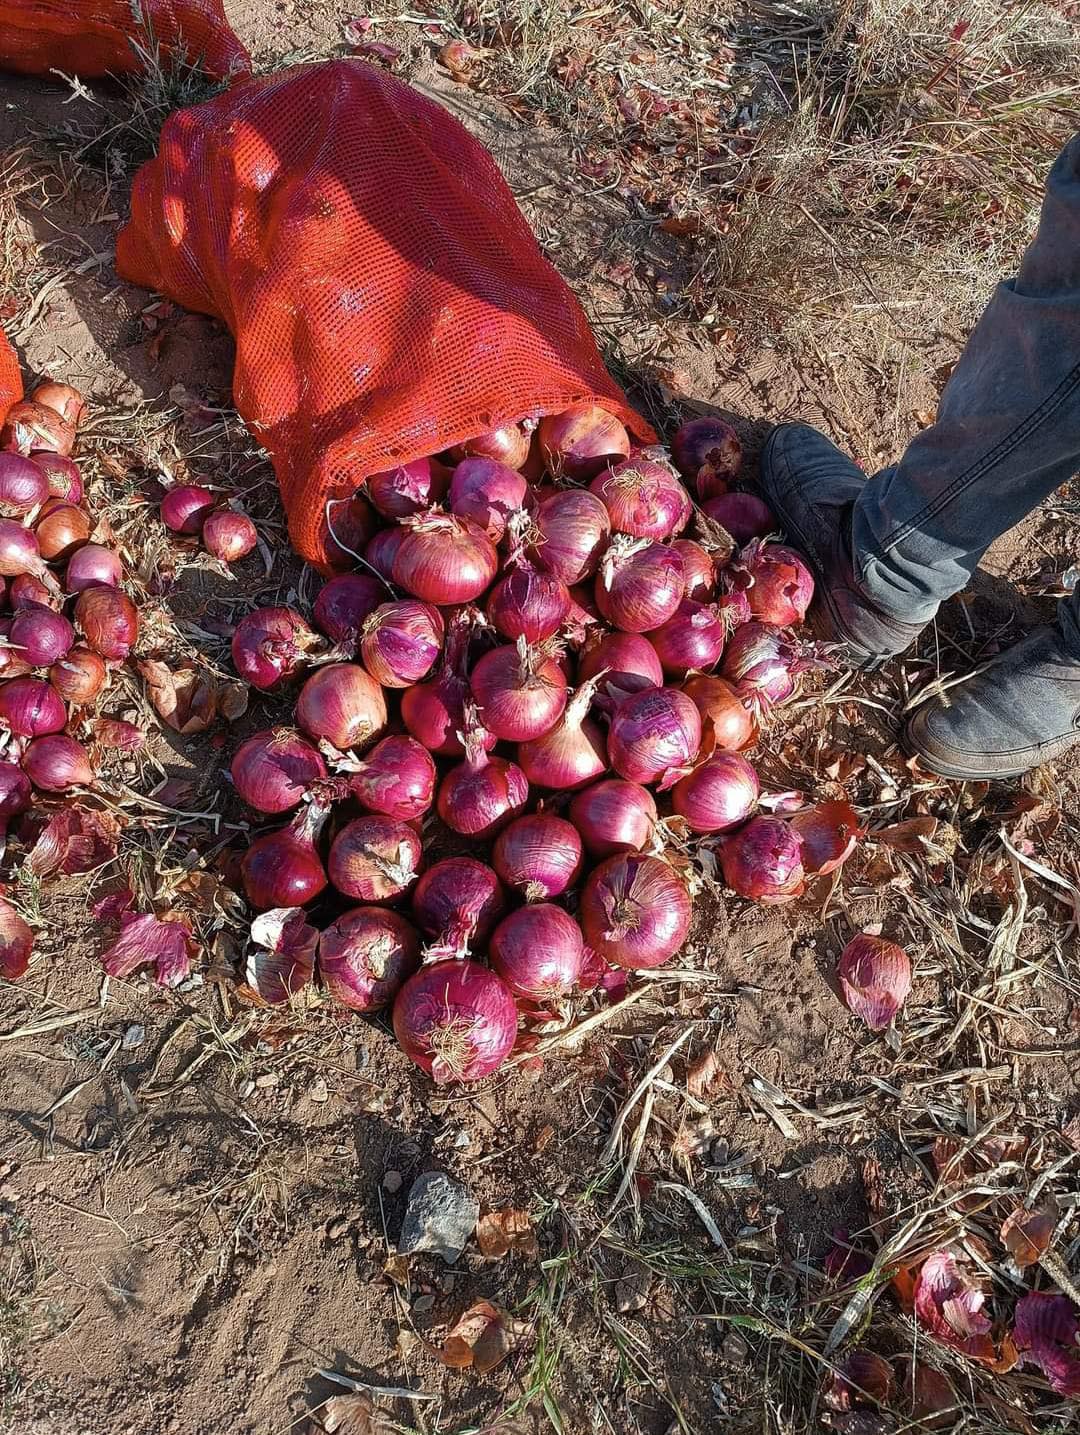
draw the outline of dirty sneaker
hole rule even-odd
[[[871,669],[910,646],[925,625],[905,623],[886,614],[859,590],[854,572],[850,544],[851,507],[867,480],[856,464],[823,435],[806,424],[784,424],[773,430],[762,454],[760,487],[790,542],[803,553],[815,577],[815,597],[808,617],[818,637],[839,644],[838,655],[852,666]]]

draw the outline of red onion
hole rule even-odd
[[[492,968],[502,977],[513,992],[540,1002],[550,1002],[568,994],[579,981],[584,963],[582,931],[570,915],[554,904],[542,902],[521,908],[504,918],[492,936],[489,953]]]
[[[879,936],[860,933],[847,943],[838,960],[837,975],[846,1005],[873,1030],[882,1030],[889,1025],[906,999],[911,987],[912,973],[910,960],[905,951],[897,945]]]
[[[739,895],[769,905],[780,904],[804,891],[804,872],[801,859],[801,839],[785,819],[773,816],[758,816],[724,838],[719,848],[720,861],[725,883]]]
[[[371,507],[359,492],[348,498],[328,501],[326,505],[326,532],[324,544],[328,562],[332,568],[338,571],[352,568],[373,537],[377,526],[376,517]]]
[[[380,515],[387,519],[394,520],[411,516],[428,508],[442,499],[446,493],[450,474],[435,458],[425,457],[370,476],[366,481],[365,488],[371,503]]]
[[[536,569],[524,556],[518,556],[508,565],[503,577],[494,585],[487,599],[486,615],[498,633],[512,641],[522,638],[529,644],[539,643],[553,636],[567,617],[571,603],[570,593],[565,583],[557,575]]]
[[[721,752],[711,757],[680,780],[672,790],[672,810],[684,819],[692,832],[701,833],[727,831],[748,819],[756,806],[760,788],[756,773],[748,761],[736,753]]]
[[[639,784],[618,779],[606,779],[595,784],[574,796],[569,809],[570,819],[579,832],[589,856],[595,859],[604,858],[622,852],[641,850],[650,842],[657,819],[656,803],[651,793]]]
[[[33,402],[51,409],[61,417],[65,424],[77,427],[85,412],[86,404],[83,395],[71,385],[57,381],[47,380],[35,387],[30,396]]]
[[[540,737],[518,744],[517,759],[531,786],[567,790],[583,786],[607,771],[607,753],[605,737],[599,726],[587,716],[597,687],[595,678],[580,685],[556,724]]]
[[[853,852],[859,838],[864,835],[855,812],[849,803],[843,800],[826,800],[794,813],[788,820],[802,841],[801,857],[805,873],[812,875],[827,875],[838,869]]]
[[[160,512],[163,523],[173,532],[184,535],[195,535],[199,533],[207,516],[215,504],[214,495],[206,489],[196,485],[181,485],[169,490],[161,501]]]
[[[586,942],[606,962],[632,970],[661,967],[681,948],[688,932],[692,913],[691,899],[683,882],[668,863],[657,857],[633,852],[616,854],[603,862],[589,875],[581,894],[579,915]]]
[[[673,617],[649,634],[649,640],[656,651],[666,675],[683,678],[692,670],[702,671],[712,668],[718,661],[723,651],[726,635],[723,622],[712,606],[683,599]]]
[[[334,577],[323,586],[314,602],[313,617],[316,627],[335,643],[355,651],[364,620],[386,600],[386,588],[375,576],[366,574],[346,573]]]
[[[482,529],[468,520],[432,511],[402,521],[404,534],[393,560],[393,579],[415,597],[440,606],[471,602],[488,587],[498,570],[498,559],[494,545]]]
[[[707,500],[724,491],[737,474],[741,461],[741,445],[737,435],[730,425],[717,418],[705,417],[685,421],[674,434],[671,444],[672,456],[676,466],[685,479],[694,481],[700,500]]]
[[[501,880],[521,894],[528,903],[546,901],[561,894],[573,885],[582,864],[582,842],[577,828],[570,822],[545,811],[515,819],[498,837],[493,850],[493,865]]]
[[[393,1005],[394,1035],[410,1059],[438,1083],[479,1080],[495,1071],[509,1055],[516,1039],[518,1017],[513,995],[500,977],[471,960],[445,960],[423,968],[406,982]]]
[[[616,535],[603,557],[595,590],[597,605],[602,615],[615,627],[628,632],[647,632],[659,627],[674,615],[682,598],[685,584],[681,560],[673,549],[646,539],[635,539],[625,535]]]
[[[528,782],[519,766],[499,757],[489,756],[484,747],[485,731],[471,721],[465,736],[466,759],[447,773],[440,786],[437,797],[437,812],[444,824],[462,835],[479,837],[494,834],[524,807],[528,794]]]
[[[64,700],[76,705],[89,704],[99,694],[106,682],[107,670],[104,660],[90,649],[82,646],[75,646],[60,660],[49,668],[49,681]]]
[[[14,404],[8,409],[0,435],[0,445],[25,457],[36,451],[50,451],[65,456],[69,456],[75,440],[75,425],[65,421],[55,410],[32,400],[24,400]]]
[[[757,726],[753,716],[732,685],[723,679],[708,674],[691,678],[683,687],[683,691],[697,706],[702,722],[702,750],[710,752],[714,750],[737,751],[749,745],[757,736]]]
[[[535,516],[535,525],[540,535],[531,554],[541,567],[555,574],[570,586],[595,573],[610,536],[610,520],[604,504],[593,494],[583,490],[568,489],[555,492],[541,502]]]
[[[494,460],[514,470],[521,468],[528,456],[531,437],[518,423],[509,423],[476,436],[450,450],[450,456],[456,463],[473,457]]]
[[[119,587],[123,574],[120,558],[114,551],[95,543],[86,543],[70,557],[65,574],[65,588],[72,593],[78,593],[92,586]]]
[[[670,787],[691,768],[700,748],[702,723],[696,706],[684,693],[672,688],[662,688],[629,695],[620,703],[612,716],[608,737],[608,752],[612,766],[619,775],[629,781],[646,784],[658,781],[661,792]]]
[[[387,717],[385,698],[381,686],[365,669],[356,664],[338,663],[319,669],[308,677],[300,690],[295,707],[295,718],[299,727],[310,737],[327,741],[341,751],[363,745],[386,725]]]
[[[790,635],[773,627],[756,622],[749,622],[738,627],[730,639],[723,657],[722,674],[734,687],[738,695],[758,713],[788,701],[798,689],[798,675],[808,664]]]
[[[470,695],[468,681],[465,673],[469,642],[479,616],[475,609],[462,608],[451,617],[447,626],[447,636],[437,676],[429,682],[408,688],[402,695],[401,716],[410,733],[429,751],[439,756],[462,756],[465,748],[458,735],[465,727],[464,706]],[[495,736],[484,733],[484,744],[489,751],[496,743]]]
[[[439,656],[444,634],[444,622],[438,610],[427,603],[410,598],[382,604],[365,620],[360,641],[360,656],[369,673],[386,688],[406,688],[428,675]]]
[[[74,617],[89,646],[108,661],[123,661],[139,639],[139,612],[130,598],[118,589],[97,586],[87,588],[79,593],[74,609]]]
[[[229,563],[238,561],[249,554],[256,546],[258,539],[256,527],[248,515],[228,508],[214,511],[206,517],[202,530],[202,541],[208,552],[222,562]]]
[[[6,900],[0,899],[0,980],[14,981],[23,976],[28,968],[34,940],[34,932]]]
[[[84,496],[84,487],[78,465],[68,457],[44,451],[30,453],[30,460],[38,467],[45,477],[49,493],[69,503],[77,505],[81,504]]]
[[[377,531],[363,549],[364,560],[375,573],[389,582],[392,578],[393,564],[399,549],[406,536],[406,530],[398,524]]]
[[[41,556],[49,561],[66,559],[86,542],[90,533],[90,520],[82,509],[58,500],[49,499],[34,526]]]
[[[601,625],[602,621],[595,603],[595,597],[590,584],[580,584],[568,589],[570,602],[562,627],[567,642],[574,647],[581,646],[593,629]]]
[[[17,576],[10,581],[7,595],[12,609],[16,612],[23,608],[44,607],[59,611],[63,602],[63,595],[55,592],[49,588],[38,578],[31,574],[24,573]]]
[[[716,574],[714,560],[700,543],[687,539],[679,539],[671,544],[672,549],[678,554],[682,562],[685,581],[685,596],[695,601],[702,602],[710,601],[716,594]]]
[[[257,910],[301,906],[315,899],[327,886],[327,875],[315,845],[328,816],[328,808],[316,802],[306,803],[287,826],[256,838],[249,846],[241,862],[241,875],[248,900]]]
[[[590,480],[603,470],[630,454],[630,437],[620,421],[599,406],[581,404],[560,413],[543,417],[538,428],[539,443],[547,466],[552,474],[581,482]]]
[[[689,520],[692,510],[690,498],[685,489],[667,465],[636,455],[593,479],[589,489],[603,501],[608,511],[613,531],[628,534],[635,537],[662,540],[681,532]]]
[[[339,892],[363,902],[388,902],[404,893],[416,879],[422,854],[420,838],[411,826],[383,816],[366,816],[349,822],[337,835],[331,847],[327,867],[330,881]]]
[[[0,515],[11,518],[22,517],[43,503],[49,495],[48,481],[41,468],[29,459],[12,452],[0,452]]]
[[[283,606],[255,609],[241,618],[234,632],[231,646],[233,663],[239,675],[257,689],[264,690],[270,689],[283,678],[292,676],[309,660],[326,656],[326,645],[295,609]]]
[[[40,605],[34,605],[17,610],[12,621],[8,636],[9,643],[18,650],[25,661],[34,667],[47,667],[64,657],[73,645],[75,635],[71,625],[62,614]]]
[[[140,751],[145,747],[146,735],[136,724],[120,719],[106,717],[94,719],[92,726],[94,743],[99,747],[130,753]]]
[[[247,739],[235,753],[230,769],[234,787],[243,801],[259,812],[272,815],[289,811],[297,805],[311,786],[327,777],[326,765],[317,749],[294,729],[279,727],[260,732]]]
[[[793,626],[804,620],[813,592],[813,579],[803,560],[794,550],[778,544],[764,544],[755,539],[744,550],[732,568],[737,585],[745,591],[752,615],[760,622],[779,627]]]
[[[414,738],[401,735],[392,735],[383,739],[359,762],[347,765],[350,775],[350,790],[369,811],[402,821],[411,821],[429,810],[434,799],[436,769],[429,752]]]
[[[0,725],[18,737],[32,738],[62,731],[67,721],[67,710],[61,697],[46,680],[30,676],[20,676],[0,685]]]
[[[8,818],[18,815],[31,806],[33,795],[30,781],[24,772],[12,762],[0,760],[0,827],[5,827]]]
[[[522,638],[517,645],[504,645],[486,654],[473,669],[470,684],[484,727],[498,739],[524,742],[549,732],[563,713],[567,700],[566,679],[558,664],[539,648],[529,648]]]
[[[362,1012],[378,1011],[393,1001],[404,982],[420,965],[419,943],[414,927],[398,914],[386,908],[360,906],[345,912],[323,931],[319,939],[319,969],[322,980],[330,995],[350,1009]]]
[[[722,594],[714,604],[714,608],[723,625],[725,633],[729,637],[738,628],[752,619],[749,602],[744,591],[737,589]]]
[[[449,490],[449,507],[456,516],[471,520],[484,530],[493,543],[499,543],[504,535],[510,515],[522,509],[528,488],[526,479],[512,467],[490,458],[474,457],[464,459],[454,471]]]
[[[720,525],[740,545],[757,537],[763,537],[776,528],[776,520],[770,508],[758,496],[743,492],[730,492],[710,498],[703,504],[703,511],[707,517]]]
[[[600,687],[607,697],[597,705],[607,709],[613,707],[628,694],[663,686],[663,671],[655,649],[647,638],[637,634],[607,632],[588,641],[579,661],[578,678],[582,682],[600,678]]]
[[[13,621],[12,617],[1,617],[0,622],[0,677],[8,678],[30,672],[30,666],[22,656],[20,651],[10,646],[8,641]]]
[[[423,932],[436,941],[427,950],[427,956],[466,957],[472,946],[484,946],[505,910],[506,902],[504,891],[497,875],[490,867],[469,857],[456,857],[437,862],[422,875],[413,891],[412,908],[414,917]]]
[[[11,577],[27,572],[43,577],[46,571],[35,535],[16,520],[0,517],[0,576]]]
[[[36,738],[28,745],[21,759],[23,769],[33,785],[41,791],[59,793],[78,787],[88,787],[94,782],[94,772],[85,749],[76,741],[65,734],[57,732]]]

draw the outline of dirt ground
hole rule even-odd
[[[125,820],[124,865],[61,883],[35,884],[14,840],[7,891],[38,929],[37,959],[24,981],[0,989],[0,1428],[39,1435],[273,1435],[322,1427],[335,1371],[372,1387],[407,1387],[423,1399],[383,1398],[385,1425],[340,1427],[467,1435],[708,1432],[931,1428],[914,1415],[859,1427],[820,1404],[830,1336],[852,1291],[822,1274],[838,1231],[870,1252],[905,1228],[909,1242],[998,1236],[1000,1199],[1023,1197],[1038,1172],[1060,1201],[1058,1284],[1077,1270],[1075,1117],[1080,1113],[1080,993],[1076,964],[1078,774],[1074,760],[998,787],[939,783],[905,762],[896,742],[900,713],[920,686],[967,671],[1045,615],[1079,549],[1076,495],[1065,491],[992,548],[968,594],[950,603],[912,656],[873,678],[814,677],[758,746],[764,786],[848,796],[870,833],[839,879],[776,911],[704,893],[676,973],[651,982],[573,1055],[561,1050],[466,1092],[438,1090],[407,1063],[384,1020],[351,1020],[324,1004],[283,1014],[245,1005],[235,989],[245,918],[230,889],[249,821],[222,779],[236,744],[279,712],[261,697],[239,723],[186,739],[162,732],[146,754],[108,768]],[[315,585],[286,552],[273,474],[229,407],[230,339],[215,323],[176,311],[116,277],[112,247],[146,138],[120,89],[0,77],[4,238],[19,281],[2,309],[26,373],[62,376],[89,394],[92,418],[84,440],[93,502],[109,514],[139,584],[147,645],[227,674],[229,626],[247,605],[309,600]],[[730,415],[746,441],[748,480],[768,426],[795,417],[820,425],[872,470],[929,420],[972,314],[966,297],[943,301],[930,271],[870,303],[860,283],[776,286],[748,319],[736,288],[703,295],[716,256],[644,207],[640,190],[593,177],[605,129],[576,142],[573,121],[530,92],[456,83],[434,59],[441,42],[416,24],[382,20],[363,36],[401,46],[400,72],[440,99],[492,148],[549,255],[583,299],[615,371],[662,425],[693,409]],[[459,1261],[394,1256],[410,1183],[433,1168],[451,1173],[489,1210],[528,1210],[540,1250],[486,1258],[472,1242]],[[113,929],[91,908],[122,883],[196,915],[203,958],[179,989],[103,978],[98,958]],[[242,493],[265,543],[228,578],[162,535],[155,511],[162,473],[218,478]],[[916,966],[913,992],[894,1036],[869,1035],[839,1001],[832,969],[849,935],[872,922],[907,948]],[[1065,1430],[1074,1416],[1036,1375],[1005,1378],[942,1351],[962,1430]],[[261,68],[345,52],[352,7],[234,0],[228,15]],[[485,1298],[523,1322],[516,1350],[489,1375],[446,1369],[433,1354],[463,1309]],[[947,1136],[975,1150],[989,1133],[1018,1145],[983,1178],[981,1205],[949,1198],[933,1143]],[[635,1084],[679,1037],[641,1124],[636,1176],[617,1200],[624,1161],[603,1152],[617,1112]],[[860,1318],[861,1335],[890,1360],[910,1354],[918,1339],[910,1319],[887,1291]],[[671,62],[701,82],[745,30],[724,6]],[[792,13],[756,8],[740,83],[756,116],[772,33],[784,39]],[[1002,1312],[1025,1285],[1055,1286],[1049,1266],[1017,1274],[984,1244],[984,1268]],[[489,14],[457,12],[469,37],[492,46]],[[635,38],[677,15],[633,6]],[[687,1073],[713,1050],[713,1080],[692,1095]],[[110,712],[146,713],[134,679]],[[534,28],[563,20],[528,5]]]

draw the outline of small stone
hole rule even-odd
[[[468,1149],[472,1144],[472,1138],[468,1131],[462,1130],[454,1137],[453,1146],[457,1149],[461,1150]]]
[[[329,1098],[329,1093],[327,1085],[324,1079],[320,1077],[315,1081],[310,1089],[309,1094],[311,1100],[316,1103],[322,1104],[327,1102]]]
[[[440,1278],[439,1283],[442,1292],[446,1295],[451,1295],[456,1284],[456,1277],[454,1273],[448,1272]]]
[[[432,1294],[425,1294],[417,1297],[417,1299],[413,1302],[412,1309],[415,1314],[425,1314],[431,1311],[434,1307],[436,1303],[436,1297]]]
[[[401,1172],[392,1169],[385,1172],[382,1183],[384,1189],[390,1194],[394,1194],[401,1190],[403,1183],[403,1177]]]
[[[628,1314],[642,1309],[648,1301],[651,1284],[651,1277],[649,1271],[642,1269],[630,1269],[616,1282],[615,1291],[617,1311],[622,1314]]]
[[[269,1089],[277,1087],[280,1081],[280,1073],[273,1071],[259,1075],[255,1081],[255,1086],[259,1089]]]
[[[338,1241],[344,1237],[348,1232],[349,1224],[348,1219],[342,1215],[330,1221],[326,1228],[326,1235],[329,1241],[334,1242]]]
[[[143,1025],[136,1023],[132,1023],[123,1032],[121,1044],[123,1050],[133,1050],[142,1045],[145,1039],[145,1029]]]
[[[480,1211],[479,1202],[465,1187],[442,1172],[430,1171],[424,1173],[412,1184],[397,1250],[403,1255],[425,1250],[438,1255],[448,1264],[452,1264],[459,1258],[475,1229]]]
[[[252,1095],[256,1088],[255,1080],[248,1079],[243,1082],[238,1092],[240,1099],[245,1099]]]

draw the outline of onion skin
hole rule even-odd
[[[747,580],[745,592],[752,616],[758,621],[777,627],[795,626],[805,618],[814,590],[813,578],[799,554],[784,545],[753,542],[745,549],[733,571]]]
[[[497,632],[513,642],[522,637],[528,644],[536,644],[554,636],[566,618],[571,606],[570,593],[565,583],[556,575],[539,570],[523,560],[509,569],[493,587],[487,599],[486,615]]]
[[[0,685],[0,725],[18,737],[33,738],[62,731],[67,721],[67,712],[63,700],[48,682],[37,677],[20,676]]]
[[[281,814],[296,807],[312,784],[327,779],[326,765],[317,749],[296,731],[288,728],[277,728],[257,733],[245,741],[234,755],[231,765],[232,782],[240,798],[256,810],[269,815]]]
[[[585,940],[598,955],[611,964],[631,970],[655,969],[669,961],[683,945],[690,926],[693,906],[686,888],[670,865],[658,857],[623,852],[607,859],[590,874],[582,891],[579,913]]]
[[[587,642],[579,661],[578,678],[582,682],[599,678],[601,691],[606,697],[596,705],[607,710],[617,705],[625,696],[651,688],[661,688],[664,683],[663,669],[656,651],[649,639],[642,635],[616,632],[606,632]]]
[[[126,658],[138,640],[139,630],[138,612],[132,600],[120,590],[106,587],[90,587],[82,591],[77,598],[74,610],[75,619],[89,646],[107,661],[120,662]]]
[[[361,746],[382,730],[387,720],[387,710],[382,687],[365,669],[356,664],[340,663],[319,668],[307,678],[300,691],[295,708],[295,720],[302,731],[316,740],[326,740],[341,751]]]
[[[601,499],[608,511],[613,531],[660,541],[676,535],[686,527],[692,512],[691,500],[684,487],[666,465],[635,455],[593,479],[589,489]]]
[[[438,607],[472,602],[487,589],[498,571],[498,557],[494,546],[483,529],[467,520],[433,512],[416,515],[403,521],[404,535],[393,558],[392,573],[394,582],[414,596]]]
[[[377,523],[373,510],[359,492],[345,500],[332,501],[326,521],[326,535],[324,544],[328,565],[336,571],[349,570],[355,566],[357,554],[363,554],[376,533]]]
[[[231,647],[233,663],[239,675],[257,689],[265,691],[275,686],[280,680],[297,672],[307,658],[324,650],[325,646],[299,613],[288,606],[254,609],[240,618],[233,635]]]
[[[21,609],[40,607],[47,607],[59,612],[63,603],[63,595],[53,591],[32,574],[24,573],[10,580],[7,595],[12,610],[17,613]]]
[[[423,968],[406,982],[394,1003],[393,1022],[396,1040],[413,1062],[440,1083],[477,1081],[499,1068],[513,1049],[517,1031],[517,1011],[512,992],[497,974],[468,959],[442,961]]]
[[[420,961],[419,941],[415,929],[399,914],[381,906],[360,906],[347,911],[323,931],[319,939],[319,969],[322,980],[331,996],[351,1010],[369,1012],[381,1010],[392,1002],[406,979],[419,969]]]
[[[648,635],[667,677],[684,678],[692,671],[705,671],[716,665],[722,655],[726,636],[723,622],[711,606],[684,598],[672,618]]]
[[[568,489],[555,492],[541,502],[535,515],[535,525],[541,536],[529,555],[545,570],[554,574],[571,586],[595,574],[610,537],[610,520],[605,506],[594,494],[581,490]]]
[[[349,822],[337,835],[331,847],[327,867],[330,882],[340,892],[361,902],[386,903],[402,895],[415,882],[422,856],[421,840],[411,826],[385,817],[372,815]]]
[[[32,402],[51,409],[60,416],[64,423],[76,428],[84,416],[86,405],[83,395],[71,385],[55,381],[48,380],[35,387],[30,396]]]
[[[716,592],[716,573],[714,561],[703,547],[692,539],[678,539],[670,545],[682,560],[685,583],[685,597],[694,601],[703,603],[711,601]]]
[[[672,456],[676,466],[685,479],[694,482],[698,496],[703,501],[725,491],[727,486],[737,476],[742,456],[741,444],[734,429],[724,421],[712,416],[686,420],[673,435],[671,446]]]
[[[658,628],[674,616],[684,593],[685,579],[680,558],[672,548],[644,539],[632,539],[625,535],[618,535],[604,555],[595,590],[597,605],[603,617],[616,628],[627,632],[642,633]]]
[[[446,826],[464,836],[485,837],[494,834],[509,822],[526,804],[529,789],[527,780],[520,767],[502,758],[488,755],[483,746],[484,733],[471,725],[466,734],[466,759],[446,774],[437,793],[437,813]]]
[[[630,438],[625,428],[617,418],[598,406],[581,404],[559,413],[542,418],[537,431],[540,448],[547,468],[555,477],[564,476],[577,482],[587,482],[604,470],[628,456],[630,451]]]
[[[454,471],[449,490],[449,508],[456,516],[468,519],[484,529],[491,541],[498,544],[504,536],[510,516],[523,507],[528,489],[527,481],[515,468],[490,458],[466,457]]]
[[[389,520],[396,520],[414,515],[441,501],[446,493],[450,475],[446,468],[435,459],[427,456],[370,476],[366,481],[365,488],[371,504],[382,517]]]
[[[493,849],[492,860],[496,872],[503,882],[521,895],[530,903],[549,900],[562,894],[574,884],[582,865],[582,839],[572,823],[545,811],[515,819],[499,836]]]
[[[426,677],[438,659],[445,631],[443,619],[437,609],[428,603],[407,599],[382,604],[365,620],[360,641],[360,655],[366,669],[377,682],[388,688],[406,688]]]
[[[450,457],[457,463],[475,457],[490,459],[505,465],[513,470],[519,469],[525,462],[529,452],[531,438],[518,423],[508,423],[476,436],[450,449]]]
[[[55,733],[33,739],[22,755],[22,767],[34,787],[41,791],[53,793],[63,793],[79,787],[89,787],[94,782],[94,772],[86,751],[78,742],[62,733]]]
[[[801,840],[786,819],[770,816],[758,816],[724,838],[719,848],[720,864],[726,884],[740,896],[768,905],[779,905],[801,894],[805,888],[804,873],[801,860]]]
[[[719,524],[740,545],[756,538],[764,537],[777,528],[776,519],[768,505],[755,495],[742,492],[731,492],[712,497],[703,503],[702,510],[708,518]]]
[[[788,819],[802,841],[802,863],[807,874],[815,876],[829,875],[840,867],[854,851],[858,841],[865,834],[851,805],[844,800],[826,800],[792,814]]]
[[[28,458],[15,453],[0,452],[0,515],[10,518],[21,518],[45,502],[49,495],[49,488],[46,476],[42,469]]]
[[[613,778],[598,782],[574,796],[569,809],[570,819],[579,832],[588,855],[595,860],[630,851],[640,851],[650,842],[658,816],[655,800],[650,792],[640,784]]]
[[[412,907],[414,919],[425,934],[436,940],[436,946],[428,949],[429,955],[460,958],[468,955],[471,946],[484,946],[506,909],[506,898],[501,882],[492,868],[471,857],[447,858],[432,865],[421,877],[413,890]]]
[[[249,516],[231,509],[219,509],[209,514],[204,521],[201,536],[204,545],[211,555],[225,563],[236,562],[248,555],[256,546],[258,539],[257,529]]]
[[[658,781],[661,792],[671,786],[690,769],[699,751],[701,740],[701,720],[694,702],[678,689],[663,688],[630,695],[619,704],[612,717],[608,735],[608,753],[611,765],[620,777],[644,785]]]
[[[84,705],[93,701],[105,686],[107,675],[107,669],[104,660],[90,649],[82,646],[76,646],[49,669],[49,681],[64,700],[75,705]]]
[[[750,817],[757,803],[760,787],[755,771],[747,760],[736,753],[721,752],[708,759],[676,783],[672,791],[672,810],[683,818],[692,832],[699,833],[728,831]]]
[[[552,903],[543,902],[521,908],[504,918],[492,936],[489,953],[492,968],[516,994],[541,1002],[553,1001],[568,994],[578,984],[584,962],[584,945],[581,930],[570,915]]]
[[[33,667],[47,667],[64,657],[72,647],[75,635],[71,625],[62,614],[40,605],[33,605],[19,609],[14,615],[7,640],[20,651],[20,656]]]
[[[30,454],[30,459],[41,471],[45,476],[49,494],[75,505],[81,504],[84,496],[84,487],[78,465],[68,457],[43,451],[35,451]]]
[[[484,728],[500,740],[523,742],[542,736],[555,726],[567,705],[567,680],[556,662],[521,642],[517,646],[505,645],[485,654],[473,669],[470,684]]]
[[[683,691],[696,704],[702,721],[702,750],[738,751],[752,744],[757,735],[757,725],[751,712],[730,683],[724,679],[710,675],[700,675],[689,679],[683,686]]]
[[[123,575],[120,558],[116,553],[102,545],[88,542],[76,551],[69,559],[65,576],[65,586],[68,592],[77,593],[94,586],[118,588]]]
[[[0,980],[14,981],[23,976],[28,968],[34,940],[34,932],[6,900],[0,898]]]
[[[387,600],[385,585],[372,575],[359,573],[346,573],[332,578],[320,590],[313,607],[313,617],[316,627],[334,643],[351,648],[355,653],[364,621]]]
[[[160,505],[161,518],[166,527],[177,534],[191,536],[199,534],[206,518],[214,507],[215,499],[211,492],[197,485],[182,485],[168,490]]]
[[[880,1031],[889,1026],[909,994],[912,981],[911,961],[901,947],[880,937],[860,933],[845,946],[838,961],[837,976],[846,1004],[871,1030]]]
[[[430,754],[415,738],[401,735],[392,735],[385,738],[372,749],[350,777],[350,790],[368,811],[402,821],[411,821],[427,812],[434,801],[436,769]]]

